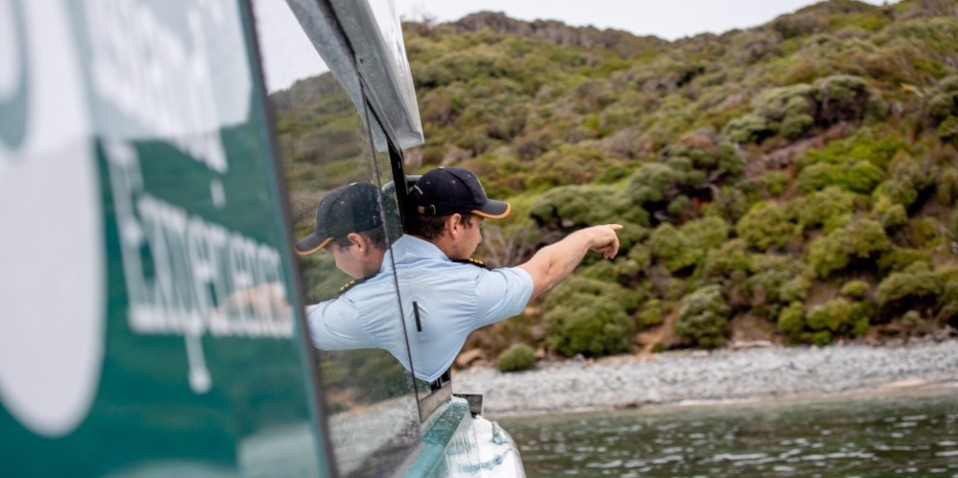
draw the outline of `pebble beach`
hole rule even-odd
[[[920,339],[907,342],[890,343],[879,346],[851,344],[822,347],[781,347],[777,346],[707,351],[675,351],[642,356],[618,356],[593,360],[580,358],[561,361],[540,361],[534,369],[521,372],[503,373],[494,367],[482,366],[456,372],[452,381],[455,393],[478,393],[484,396],[483,413],[491,418],[552,413],[635,408],[647,406],[709,402],[726,402],[826,396],[860,393],[883,393],[922,387],[953,387],[958,394],[958,339],[940,340]]]

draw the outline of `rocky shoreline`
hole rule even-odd
[[[928,386],[958,387],[958,340],[921,340],[880,346],[858,345],[838,345],[826,347],[766,347],[732,350],[666,352],[643,357],[621,356],[592,360],[588,359],[540,362],[535,369],[516,373],[503,373],[491,366],[478,367],[454,373],[453,386],[455,393],[478,393],[484,395],[484,414],[492,418],[550,413],[633,408],[645,406],[710,401],[742,401],[809,396],[825,396]]]

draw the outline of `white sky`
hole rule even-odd
[[[254,15],[267,87],[270,92],[290,87],[296,80],[315,76],[327,70],[325,64],[300,26],[285,0],[252,0]]]
[[[536,1],[523,0],[393,0],[400,16],[412,20],[422,19],[424,14],[434,17],[439,22],[456,20],[470,13],[484,10],[505,12],[509,17],[526,20],[547,19],[561,21],[569,25],[581,26],[590,25],[600,28],[613,28],[628,31],[638,35],[653,35],[670,40],[705,32],[720,33],[736,28],[744,28],[761,25],[781,15],[818,2],[810,0],[559,0]],[[884,0],[863,0],[879,6]]]
[[[653,35],[670,40],[705,32],[720,33],[737,28],[746,28],[763,24],[778,16],[818,2],[811,0],[556,0],[536,1],[528,0],[392,0],[400,17],[407,20],[420,20],[427,17],[439,22],[453,21],[478,11],[501,11],[513,18],[525,20],[545,19],[558,20],[570,25],[620,29],[639,35]],[[272,91],[289,87],[297,79],[313,76],[325,70],[323,63],[303,33],[284,0],[253,0],[265,66],[268,89]],[[862,0],[868,3],[879,5],[887,2],[883,0]],[[388,0],[367,0],[373,2]]]

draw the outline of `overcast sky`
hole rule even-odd
[[[397,12],[401,17],[417,20],[428,14],[440,22],[456,20],[470,13],[484,10],[505,12],[508,16],[522,20],[552,19],[576,26],[592,25],[601,29],[612,28],[628,31],[638,35],[653,35],[670,40],[705,32],[720,33],[737,28],[745,28],[763,24],[778,16],[818,2],[809,0],[590,0],[583,1],[563,0],[536,1],[524,0],[394,0]],[[865,0],[866,3],[881,5],[884,0]]]
[[[810,0],[554,0],[541,1],[520,0],[393,0],[397,14],[405,20],[420,20],[427,18],[440,22],[452,21],[478,11],[501,11],[514,18],[526,20],[545,19],[558,20],[570,25],[620,29],[639,35],[653,35],[670,40],[705,32],[720,33],[737,28],[746,28],[763,24],[781,15],[818,2]],[[271,91],[289,87],[295,80],[316,75],[323,70],[322,63],[296,22],[284,0],[253,0],[266,67],[267,84]],[[885,0],[863,0],[876,5],[883,4]]]

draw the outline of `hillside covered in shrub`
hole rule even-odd
[[[405,23],[405,39],[425,129],[426,145],[406,153],[408,174],[443,165],[465,166],[479,174],[490,196],[509,199],[516,210],[507,221],[486,221],[480,257],[495,265],[517,265],[541,247],[580,227],[613,222],[623,224],[621,254],[612,262],[590,257],[575,274],[519,317],[475,333],[466,348],[480,348],[490,360],[515,343],[568,358],[683,347],[720,347],[734,341],[823,344],[889,335],[909,335],[958,326],[958,49],[958,1],[910,0],[883,6],[834,0],[811,6],[752,29],[701,35],[672,42],[617,31],[569,27],[553,21],[522,22],[496,13],[478,13],[449,24]],[[273,97],[285,150],[310,151],[300,137],[334,136],[335,122],[297,121],[307,110],[317,119],[330,112],[329,96],[311,102],[281,100],[330,79],[302,81]],[[308,190],[312,182],[308,154],[287,155],[293,182]],[[308,127],[319,132],[296,136]]]

